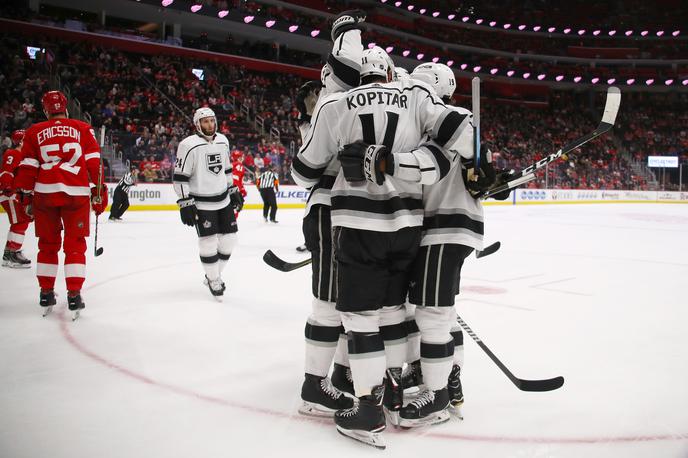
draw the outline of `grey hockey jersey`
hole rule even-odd
[[[198,134],[185,138],[178,146],[173,182],[174,189],[180,199],[191,197],[195,200],[197,208],[203,210],[218,210],[227,206],[230,202],[228,189],[233,185],[232,166],[229,157],[229,146],[227,138],[218,132],[210,142]]]

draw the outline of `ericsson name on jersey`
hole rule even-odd
[[[227,137],[217,132],[210,141],[198,134],[192,135],[184,139],[178,146],[173,182],[174,189],[180,199],[192,197],[198,210],[219,210],[229,205],[230,201],[228,189],[233,185],[232,166],[229,157],[229,145]]]

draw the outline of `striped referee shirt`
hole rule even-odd
[[[259,177],[257,181],[257,185],[259,189],[269,189],[275,187],[275,189],[279,185],[277,176],[274,172],[270,171],[264,171]]]
[[[134,179],[131,173],[127,172],[120,180],[117,185],[120,189],[126,193],[128,193],[130,188],[130,187],[134,186]]]

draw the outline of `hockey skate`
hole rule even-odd
[[[383,402],[385,414],[392,424],[396,426],[399,424],[399,412],[403,405],[403,389],[401,382],[402,368],[390,368],[387,369],[384,381],[384,389]]]
[[[42,308],[43,306],[43,311],[42,316],[45,317],[51,313],[54,305],[56,305],[56,295],[52,289],[50,290],[43,291],[42,289],[40,293],[39,304]]]
[[[31,261],[25,257],[21,251],[13,251],[5,250],[3,257],[3,265],[12,268],[18,268],[25,269],[31,267]]]
[[[463,419],[463,416],[461,412],[461,407],[464,401],[462,386],[460,379],[460,367],[457,365],[453,365],[452,369],[449,376],[447,385],[451,412],[455,414],[459,419]]]
[[[303,402],[298,412],[304,415],[319,417],[327,417],[332,418],[336,411],[353,407],[354,400],[346,396],[332,385],[329,379],[325,377],[321,377],[310,374],[305,374],[305,379],[302,386],[301,397]]]
[[[448,410],[449,402],[449,397],[447,388],[435,391],[427,389],[421,392],[418,397],[402,408],[399,414],[399,426],[406,428],[410,428],[437,424],[445,422],[450,419],[450,414]]]
[[[80,316],[80,311],[85,308],[85,304],[82,299],[79,291],[69,291],[68,294],[68,307],[72,314],[72,321],[76,321]]]
[[[214,280],[210,280],[206,275],[204,282],[208,287],[215,300],[219,302],[223,302],[223,296],[226,289],[226,284],[219,278]]]
[[[362,396],[356,404],[352,408],[343,410],[337,411],[334,418],[338,433],[379,449],[385,449],[386,447],[382,433],[386,427],[386,422],[382,404],[382,399],[384,387],[381,385],[374,388],[372,395]]]
[[[423,383],[423,379],[422,375],[421,364],[419,360],[409,363],[406,369],[402,374],[401,383],[405,393],[408,391],[411,392],[417,392],[419,388]]]
[[[350,368],[339,364],[335,363],[331,378],[332,385],[340,391],[351,396],[355,396],[353,381]]]

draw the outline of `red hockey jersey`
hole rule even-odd
[[[0,191],[5,188],[13,190],[16,187],[13,185],[15,176],[15,171],[22,159],[21,151],[14,149],[7,149],[2,157],[2,163],[0,167]],[[7,200],[9,196],[2,195],[0,192],[0,202]]]
[[[240,162],[236,161],[232,164],[233,184],[238,187],[243,197],[246,197],[247,193],[245,189],[243,179],[244,181],[245,170],[244,165]]]
[[[16,174],[15,187],[22,189],[33,190],[37,193],[56,193],[61,192],[73,196],[90,196],[89,183],[97,182],[100,166],[100,149],[93,130],[89,124],[75,119],[53,119],[32,125],[25,133],[22,149],[23,159]]]

